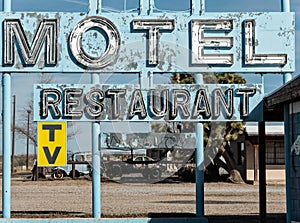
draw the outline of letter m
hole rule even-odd
[[[34,36],[31,46],[29,44],[27,39],[23,28],[19,19],[5,19],[4,22],[4,65],[13,65],[15,58],[15,42],[19,43],[16,46],[19,52],[20,57],[22,61],[25,65],[35,65],[43,46],[46,41],[45,47],[46,53],[46,60],[45,60],[48,65],[55,65],[57,61],[57,20],[53,19],[46,19],[40,22],[39,26]]]

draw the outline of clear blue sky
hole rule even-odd
[[[88,0],[12,0],[12,11],[27,11],[46,12],[50,11],[55,12],[88,12]],[[206,12],[234,12],[257,11],[263,12],[280,11],[281,9],[280,0],[206,0]],[[23,109],[30,99],[29,99],[32,92],[32,84],[37,81],[38,77],[35,75],[14,75],[12,80],[13,94],[17,94],[17,102],[18,106],[17,111],[17,121],[24,120],[24,115],[22,116]],[[300,47],[298,43],[300,40],[300,17],[300,0],[291,0],[291,10],[296,13],[296,72],[292,75],[294,76],[300,73],[300,52]],[[189,0],[155,0],[156,7],[161,9],[176,10],[180,9],[185,10],[189,8]],[[266,91],[269,92],[274,90],[282,84],[282,77],[279,75],[266,75],[265,80],[267,84]],[[124,8],[124,0],[103,0],[103,7],[107,8],[120,9]],[[71,81],[68,75],[54,78],[59,82],[70,82],[77,83],[83,77],[79,75],[73,77]],[[25,140],[18,138],[17,141],[17,152],[22,154],[25,149]],[[127,0],[126,5],[128,9],[138,8],[139,0]],[[260,82],[258,75],[247,75],[247,80],[254,82]],[[88,149],[89,145],[84,146],[80,145],[82,140],[79,135],[75,140],[78,147],[85,147],[84,151]],[[3,8],[1,4],[0,9]]]

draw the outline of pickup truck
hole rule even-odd
[[[75,177],[76,178],[84,175],[91,174],[91,170],[92,154],[91,152],[78,152],[74,153],[69,153],[67,156],[67,166],[62,166],[54,167],[52,170],[51,177],[54,179],[62,179],[67,176],[69,176],[73,178]],[[72,165],[75,166],[74,173],[72,171]]]

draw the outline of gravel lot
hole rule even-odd
[[[111,217],[115,216],[124,217],[146,217],[154,213],[170,213],[177,214],[182,213],[195,214],[195,183],[181,183],[175,182],[151,184],[122,184],[111,182],[105,182],[101,184],[102,196],[102,215],[105,217]],[[92,211],[91,190],[92,192],[91,180],[87,179],[73,180],[67,179],[59,181],[43,180],[44,181],[33,182],[25,177],[12,179],[12,217],[19,217],[25,215],[31,217],[47,217],[51,216],[56,217],[68,216],[85,217],[90,217]],[[254,219],[248,222],[255,222],[259,213],[258,192],[258,186],[244,184],[242,185],[236,185],[225,183],[205,183],[205,215],[209,216],[209,219],[217,219],[209,222],[224,222],[223,216],[230,216],[231,220],[238,216],[242,217],[247,216]],[[285,206],[285,187],[282,183],[281,184],[268,185],[267,190],[268,213],[277,217],[279,214],[284,220]]]

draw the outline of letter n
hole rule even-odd
[[[5,19],[4,22],[4,65],[13,65],[15,58],[15,50],[14,46],[16,41],[18,44],[19,53],[23,63],[26,65],[35,65],[45,42],[46,51],[45,53],[46,57],[45,61],[49,65],[56,65],[57,61],[57,19],[46,19],[40,22],[39,26],[35,34],[32,44],[30,46],[27,39],[23,28],[19,19]]]

